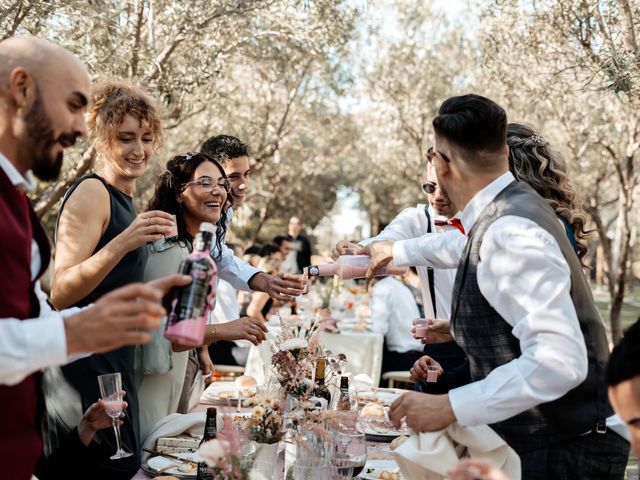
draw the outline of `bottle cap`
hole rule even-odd
[[[200,225],[199,230],[202,231],[211,232],[209,233],[215,234],[216,230],[216,226],[212,223],[208,222],[202,222]]]

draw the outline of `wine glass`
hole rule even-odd
[[[121,446],[120,429],[117,420],[120,416],[122,412],[123,396],[121,375],[119,372],[110,374],[98,375],[98,381],[101,395],[106,413],[112,420],[116,438],[117,450],[110,458],[112,460],[129,457],[132,453],[125,451]]]
[[[350,430],[343,430],[335,433],[335,439],[336,441],[332,457],[332,464],[339,469],[346,466],[353,467],[352,476],[355,477],[361,473],[366,463],[367,455],[365,434],[354,429]]]

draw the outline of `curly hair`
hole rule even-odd
[[[220,163],[207,155],[202,153],[189,153],[175,156],[167,162],[166,168],[157,181],[154,194],[148,205],[147,210],[161,210],[176,215],[178,231],[178,241],[185,241],[191,245],[193,241],[193,237],[189,232],[184,218],[182,204],[178,202],[179,195],[185,190],[185,184],[193,180],[194,171],[205,161],[211,161],[219,170],[223,178],[227,178],[223,168]],[[227,226],[227,209],[232,205],[231,195],[227,195],[227,202],[221,206],[221,214],[217,226],[215,243],[217,250],[216,260],[220,259]]]
[[[582,261],[587,252],[590,233],[585,227],[587,216],[577,199],[577,195],[568,175],[566,163],[560,153],[553,149],[537,131],[528,126],[510,122],[507,126],[507,143],[509,147],[509,168],[517,180],[526,182],[541,196],[546,199],[557,215],[567,221],[575,238],[578,256]]]
[[[162,132],[160,116],[157,108],[146,92],[131,84],[123,82],[107,82],[98,86],[93,93],[91,106],[88,113],[87,122],[90,133],[90,139],[93,145],[100,154],[108,151],[119,127],[123,122],[125,115],[129,114],[138,120],[142,126],[150,129],[153,135],[154,150],[160,146],[162,139]]]

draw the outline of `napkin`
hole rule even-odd
[[[510,448],[498,434],[486,425],[467,427],[455,423],[441,431],[413,434],[394,451],[393,455],[401,470],[403,477],[409,479],[434,480],[442,480],[447,478],[447,471],[455,466],[461,458],[471,457],[492,460],[512,480],[521,480],[520,458],[515,451]]]
[[[360,373],[362,374],[355,375],[352,380],[352,385],[358,390],[370,390],[374,386],[372,378],[368,374]]]
[[[181,414],[175,413],[168,416],[156,423],[151,432],[143,444],[143,448],[156,449],[156,443],[159,438],[166,437],[175,437],[184,434],[196,437],[202,437],[206,418],[206,412],[195,412],[197,413]],[[152,454],[141,451],[142,463],[145,463]]]

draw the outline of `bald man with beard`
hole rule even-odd
[[[50,259],[49,241],[25,194],[36,186],[31,173],[45,182],[57,178],[62,166],[64,150],[88,133],[84,117],[91,91],[91,82],[85,67],[72,53],[50,42],[27,36],[10,38],[0,42],[0,264],[2,268],[0,279],[0,460],[3,478],[29,480],[42,451],[40,431],[44,402],[41,391],[39,371],[45,367],[65,364],[89,353],[104,352],[125,345],[146,343],[150,338],[148,330],[158,328],[165,311],[159,303],[163,293],[173,286],[189,284],[190,277],[175,275],[148,285],[135,284],[113,291],[88,308],[52,312],[38,282]]]

